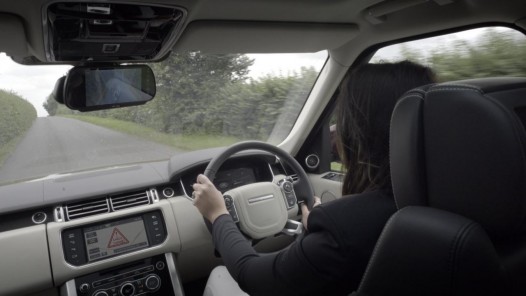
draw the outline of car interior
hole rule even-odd
[[[522,0],[371,0],[297,1],[177,0],[137,1],[18,0],[0,2],[0,52],[27,68],[66,65],[75,67],[49,90],[56,102],[79,113],[154,104],[163,93],[156,72],[145,66],[163,63],[179,53],[234,54],[288,54],[325,52],[323,65],[299,106],[293,107],[297,115],[287,129],[272,131],[282,136],[277,140],[245,141],[177,153],[168,158],[120,163],[104,158],[108,165],[75,170],[56,170],[51,174],[15,179],[0,179],[0,295],[65,296],[202,295],[211,270],[223,263],[213,246],[209,225],[192,203],[192,186],[198,174],[206,174],[223,193],[228,211],[259,253],[277,252],[294,242],[302,232],[300,203],[312,204],[315,195],[325,203],[341,198],[344,169],[336,163],[330,136],[338,89],[347,72],[357,65],[383,59],[375,55],[387,46],[479,28],[504,27],[524,36],[526,32],[526,2]],[[524,295],[526,272],[526,77],[478,76],[474,74],[459,81],[445,81],[411,90],[399,100],[392,117],[390,135],[391,178],[398,210],[384,227],[356,295]],[[113,97],[131,94],[135,100],[110,101],[89,101],[94,81],[112,82],[106,74],[120,71],[119,76],[140,77],[141,86],[136,88],[117,83],[110,86]],[[92,161],[91,156],[78,154],[74,161]],[[45,149],[39,143],[30,149]],[[519,56],[514,64],[525,63]],[[242,140],[262,140],[255,137]]]

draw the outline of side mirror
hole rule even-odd
[[[143,65],[123,65],[119,66],[80,66],[72,68],[68,73],[64,82],[64,102],[67,107],[74,110],[85,111],[89,111],[114,108],[144,104],[154,98],[156,91],[156,86],[154,74],[150,67]]]

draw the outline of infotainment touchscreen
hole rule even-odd
[[[116,255],[148,247],[148,240],[143,220],[141,216],[140,216],[85,228],[83,230],[88,258],[89,262]]]

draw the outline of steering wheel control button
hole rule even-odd
[[[293,190],[293,186],[291,182],[287,181],[285,181],[282,186],[284,191],[287,193],[291,193]]]
[[[82,283],[79,287],[79,291],[83,294],[87,293],[90,289],[90,287],[88,283]]]
[[[156,263],[155,266],[157,270],[163,270],[165,267],[165,263],[161,261],[160,261]]]
[[[37,224],[41,224],[44,223],[47,219],[47,217],[46,213],[42,212],[38,212],[32,215],[32,219],[33,223]]]
[[[224,195],[224,198],[226,207],[234,222],[239,222],[239,218],[237,214],[237,210],[236,210],[233,198],[229,195]]]
[[[227,195],[225,195],[224,198],[226,207],[228,208],[232,207],[233,203],[233,200],[231,196]]]
[[[230,215],[232,216],[233,221],[237,223],[238,221],[239,223],[239,218],[235,209],[236,208],[233,208],[228,210]]]
[[[146,288],[150,291],[154,291],[158,289],[161,285],[161,279],[156,275],[151,275],[146,278],[145,283]]]
[[[126,283],[122,285],[119,290],[119,295],[122,296],[131,296],[135,295],[135,286],[131,283]]]
[[[285,201],[287,206],[287,210],[289,210],[293,208],[297,202],[297,200],[296,196],[294,192],[293,185],[289,180],[284,180],[280,183],[279,184],[280,186],[284,195]]]

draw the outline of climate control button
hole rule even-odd
[[[161,279],[156,275],[151,275],[146,278],[145,283],[146,288],[151,291],[156,290],[160,287],[161,283]]]
[[[135,293],[135,286],[131,283],[124,283],[120,288],[119,292],[120,296],[133,296]]]

